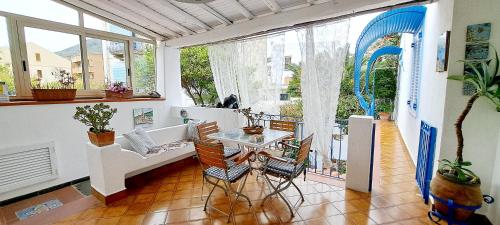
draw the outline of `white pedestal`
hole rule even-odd
[[[362,192],[371,192],[371,180],[373,164],[373,151],[372,147],[373,139],[373,117],[369,116],[351,116],[349,119],[349,136],[348,145],[347,164],[346,187],[350,189]]]

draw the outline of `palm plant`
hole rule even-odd
[[[493,48],[494,58],[480,63],[481,67],[477,69],[478,65],[464,60],[465,65],[473,69],[471,73],[466,71],[464,75],[451,75],[447,79],[460,81],[472,84],[476,89],[475,93],[470,97],[465,108],[460,115],[455,123],[455,127],[458,143],[457,147],[456,158],[454,162],[447,160],[442,160],[438,171],[444,176],[451,178],[461,183],[480,183],[479,178],[470,170],[464,167],[471,166],[471,163],[463,160],[463,153],[464,141],[462,129],[463,122],[470,111],[474,103],[481,97],[486,97],[495,106],[497,111],[500,112],[500,76],[499,69],[500,63],[497,51]]]

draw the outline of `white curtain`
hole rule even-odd
[[[251,107],[256,112],[262,111],[266,113],[275,114],[279,114],[279,109],[280,97],[282,86],[282,78],[284,67],[284,34],[272,36],[257,38],[234,42],[213,45],[209,46],[209,54],[210,62],[218,95],[221,101],[231,94],[236,94],[240,100],[240,107]]]
[[[220,102],[223,102],[225,97],[227,97],[232,94],[235,94],[238,98],[239,94],[237,83],[237,75],[239,71],[238,52],[237,46],[235,42],[223,43],[225,44],[212,45],[208,47],[208,52],[215,85],[216,89]]]
[[[302,68],[301,83],[304,119],[304,130],[307,135],[314,133],[313,149],[317,150],[320,154],[323,168],[328,168],[332,166],[330,159],[331,136],[335,121],[341,81],[348,47],[349,20],[344,20],[317,26],[310,26],[297,32],[302,58]]]

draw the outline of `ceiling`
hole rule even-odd
[[[216,0],[203,4],[182,3],[174,0],[64,0],[64,1],[99,15],[136,29],[172,45],[181,46],[204,43],[226,39],[236,36],[247,35],[251,32],[258,32],[282,26],[289,26],[299,22],[305,22],[334,16],[340,13],[352,12],[365,7],[371,8],[411,1],[409,0]]]

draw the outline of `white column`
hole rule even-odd
[[[368,192],[371,190],[372,152],[373,117],[369,116],[355,116],[350,116],[348,125],[349,133],[348,145],[347,164],[346,187],[350,189],[362,192]]]
[[[181,86],[181,80],[180,57],[180,49],[176,48],[169,47],[163,46],[163,53],[164,57],[162,61],[164,68],[163,67],[164,73],[163,79],[164,85],[164,92],[166,100],[169,105],[176,106],[182,106],[182,96],[183,90]]]

